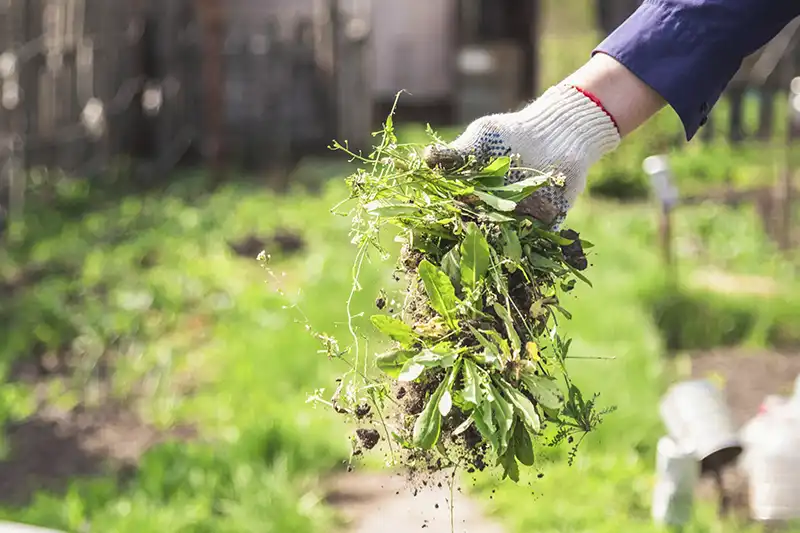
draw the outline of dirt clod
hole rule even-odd
[[[579,237],[579,233],[570,229],[560,231],[560,234],[563,238],[573,240],[571,244],[563,246],[561,248],[566,263],[580,271],[585,270],[588,266],[588,262]]]
[[[365,403],[356,408],[356,417],[359,419],[363,419],[369,415],[371,411],[371,407],[369,404]]]
[[[370,450],[376,446],[380,439],[380,435],[378,431],[374,429],[361,428],[361,429],[356,430],[356,434],[361,444],[365,449]]]

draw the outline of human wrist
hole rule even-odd
[[[621,137],[625,137],[663,108],[666,104],[663,98],[653,89],[642,81],[615,58],[601,52],[596,54],[584,65],[564,80],[563,84],[575,86],[595,96],[602,105],[615,119]]]

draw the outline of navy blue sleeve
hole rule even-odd
[[[707,120],[707,116],[746,57],[766,44],[794,18],[800,15],[800,0],[644,0],[643,4],[616,30],[595,49],[594,53],[604,53],[613,57],[661,95],[680,117],[689,141]]]

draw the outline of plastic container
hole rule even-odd
[[[793,395],[789,400],[789,401],[793,408],[800,412],[800,376],[799,374],[795,381]]]
[[[682,449],[671,437],[662,437],[657,444],[656,473],[656,481],[652,497],[652,518],[656,524],[671,526],[681,526],[685,524],[691,519],[693,510],[694,489],[700,473],[700,465],[692,451]]]
[[[764,521],[779,521],[800,519],[800,416],[791,408],[780,408],[771,411],[757,427],[759,434],[748,451],[746,464],[749,477],[751,515],[754,519]]]
[[[722,392],[710,382],[706,380],[694,380],[679,383],[670,388],[662,400],[660,407],[660,413],[670,436],[682,449],[691,451],[701,463],[701,471],[717,471],[736,460],[743,450]]]
[[[768,425],[772,422],[771,417],[787,409],[792,409],[790,398],[774,395],[770,395],[765,398],[760,407],[758,414],[749,420],[740,430],[740,439],[744,450],[739,460],[739,465],[745,473],[749,472],[750,459],[752,456],[752,451],[757,448],[765,436],[768,435]]]

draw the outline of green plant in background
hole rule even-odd
[[[0,518],[67,531],[93,530],[122,532],[201,531],[249,531],[310,533],[331,530],[330,516],[320,503],[318,474],[329,471],[347,458],[347,439],[337,420],[304,404],[307,390],[331,377],[328,366],[315,352],[315,340],[302,335],[303,326],[285,318],[282,298],[265,289],[263,271],[255,260],[259,248],[241,258],[232,246],[258,236],[272,255],[274,267],[290,273],[281,280],[287,290],[302,285],[305,292],[299,301],[314,300],[307,317],[326,329],[345,317],[339,304],[349,292],[347,273],[353,257],[346,248],[347,222],[318,216],[342,195],[341,184],[317,198],[306,194],[281,196],[236,182],[208,193],[208,183],[196,176],[181,176],[158,194],[129,195],[107,203],[93,202],[93,187],[80,194],[88,208],[73,212],[60,206],[74,201],[77,188],[64,183],[49,201],[31,195],[26,205],[24,225],[0,251],[0,365],[5,381],[0,389],[0,421],[13,427],[43,426],[37,406],[45,405],[48,413],[57,413],[67,432],[75,412],[91,422],[98,409],[113,435],[116,418],[104,418],[109,403],[126,419],[123,435],[135,437],[123,447],[137,454],[135,468],[127,470],[124,483],[118,480],[116,457],[89,452],[53,446],[51,463],[34,451],[48,449],[50,439],[26,440],[13,433],[1,450],[2,496],[34,488],[40,477],[56,490],[42,488],[17,505],[2,501]],[[56,357],[62,366],[33,376],[35,381],[18,381],[10,368]],[[294,253],[283,251],[271,237],[282,232],[298,234],[305,247]],[[90,461],[98,471],[88,479],[70,470]],[[362,282],[372,286],[378,282],[366,275]],[[98,389],[106,391],[101,397],[85,393]],[[77,430],[76,441],[88,437]]]
[[[368,266],[371,252],[378,252],[383,260],[392,256],[380,242],[388,225],[397,231],[395,240],[403,244],[397,267],[406,277],[407,286],[401,309],[371,317],[372,324],[393,346],[373,358],[352,321],[361,314],[348,307],[352,345],[342,350],[340,341],[322,335],[328,355],[350,365],[328,405],[366,425],[374,415],[374,427],[357,431],[361,448],[373,449],[380,433],[387,439],[394,459],[411,468],[459,466],[482,469],[490,458],[510,479],[519,480],[519,464],[534,465],[534,441],[556,445],[577,433],[586,434],[598,424],[607,411],[596,408],[596,397],[586,397],[570,378],[566,368],[570,342],[559,330],[558,315],[571,317],[560,303],[560,296],[571,291],[578,280],[589,282],[578,270],[587,267],[582,244],[575,232],[552,233],[535,220],[518,214],[516,205],[542,186],[558,182],[556,177],[514,167],[511,158],[497,158],[484,165],[471,160],[452,173],[427,167],[420,155],[421,144],[399,144],[389,115],[379,144],[370,156],[360,156],[337,142],[334,146],[364,166],[347,179],[351,195],[342,205],[353,204],[345,214],[352,219],[352,242],[357,246],[353,292],[359,291],[359,275]],[[510,185],[503,177],[516,170],[527,171],[528,177]],[[383,374],[374,378],[373,363]],[[385,297],[380,297],[378,307],[386,307]],[[431,131],[430,141],[441,142]],[[399,457],[392,446],[399,446]]]

